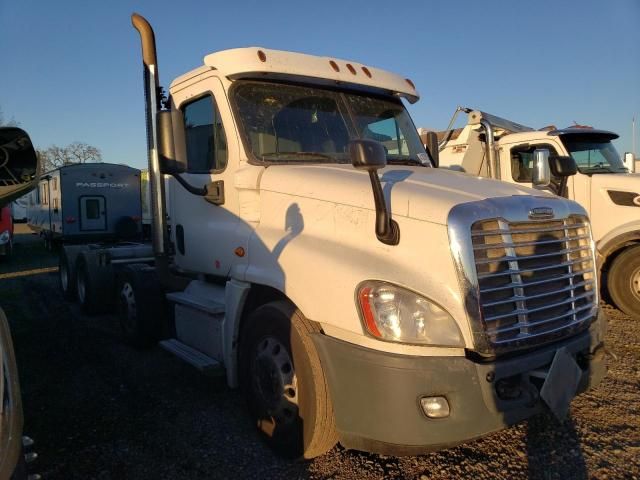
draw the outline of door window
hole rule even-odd
[[[192,173],[206,173],[223,171],[227,163],[227,144],[224,130],[218,109],[213,96],[209,94],[189,103],[183,107],[183,114],[187,160],[187,172]]]
[[[538,145],[515,146],[511,151],[511,170],[513,181],[520,183],[532,183],[532,174],[534,162],[534,151],[537,149],[548,149],[551,155],[558,155],[554,147],[550,145]],[[559,184],[560,178],[552,176],[552,182]]]

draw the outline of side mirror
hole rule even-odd
[[[360,139],[349,142],[349,154],[354,168],[368,171],[373,191],[376,216],[376,221],[375,230],[378,240],[388,245],[396,245],[399,243],[400,233],[398,224],[391,217],[391,213],[387,207],[377,170],[385,167],[387,163],[385,150],[383,145],[377,141],[364,139]]]
[[[543,187],[548,187],[551,183],[551,172],[549,164],[549,149],[536,149],[533,154],[534,155],[532,175],[532,182],[534,186]]]
[[[174,140],[173,135],[171,110],[158,111],[157,114],[158,157],[160,173],[172,175],[183,173],[186,171],[185,165],[176,160]]]
[[[31,141],[28,135],[24,130],[14,127],[0,127],[0,207],[27,193],[37,184],[39,177],[39,162]]]
[[[561,156],[553,155],[549,157],[549,164],[550,170],[552,175],[558,177],[567,177],[575,175],[577,172],[577,165],[574,159],[570,156]]]
[[[439,144],[436,132],[428,131],[426,137],[426,144],[425,146],[430,156],[435,168],[439,167]]]
[[[631,152],[626,152],[624,155],[623,162],[624,166],[628,169],[629,173],[635,173],[636,171],[636,163],[634,154]]]

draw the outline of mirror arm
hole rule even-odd
[[[384,196],[381,185],[380,180],[376,171],[370,169],[369,176],[371,181],[374,199],[376,214],[376,224],[375,229],[378,240],[388,245],[398,245],[400,237],[400,231],[397,222],[391,218],[391,214],[386,207]]]

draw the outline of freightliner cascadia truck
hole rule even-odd
[[[224,374],[230,387],[244,390],[252,420],[270,445],[285,455],[309,458],[323,454],[339,441],[344,447],[382,453],[413,454],[450,446],[499,430],[548,408],[561,418],[575,395],[598,384],[604,373],[604,318],[600,310],[591,227],[585,209],[570,200],[516,185],[465,176],[433,167],[402,101],[415,102],[420,98],[411,80],[357,62],[253,47],[222,51],[205,56],[203,65],[173,80],[166,98],[159,85],[154,33],[145,19],[134,14],[132,20],[142,39],[152,219],[152,245],[73,246],[62,249],[61,276],[74,277],[80,304],[117,304],[124,337],[139,346],[156,342],[202,370]]]
[[[459,107],[454,114],[451,124],[459,112],[467,113],[467,124],[461,129],[451,129],[441,133],[439,145],[439,165],[444,167],[525,186],[537,186],[580,203],[589,214],[596,246],[597,264],[608,293],[618,308],[636,319],[640,319],[640,174],[636,173],[632,155],[626,154],[623,160],[611,142],[619,136],[612,132],[579,126],[562,129],[551,127],[538,130],[477,110]],[[553,161],[559,157],[572,157],[577,164],[578,172],[569,178],[564,188],[560,191],[561,179],[550,171],[549,158]],[[544,173],[539,177],[543,183],[533,181],[536,170]]]

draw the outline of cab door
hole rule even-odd
[[[189,192],[173,178],[169,183],[167,195],[170,199],[170,211],[171,237],[176,250],[175,261],[184,270],[227,277],[233,265],[238,259],[233,252],[240,244],[234,236],[239,223],[237,198],[234,187],[233,177],[238,165],[238,147],[230,109],[225,92],[219,79],[207,72],[184,88],[171,90],[174,112],[172,117],[177,158],[186,166],[186,172],[180,176],[193,187],[202,187],[214,182],[222,182],[224,190],[224,202],[218,205],[210,203],[203,197]]]

